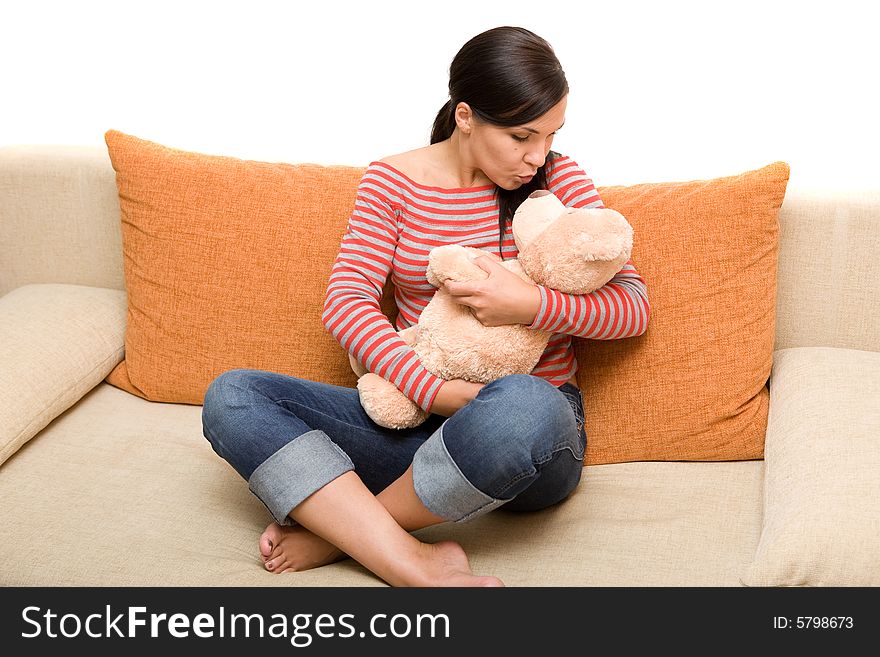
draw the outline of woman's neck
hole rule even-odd
[[[444,147],[440,154],[442,161],[441,165],[449,175],[451,180],[456,182],[455,187],[468,188],[492,184],[491,180],[473,163],[467,139],[462,137],[460,131],[456,128],[450,138],[436,145]]]

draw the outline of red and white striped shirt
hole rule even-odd
[[[359,183],[354,209],[330,276],[323,313],[323,324],[343,346],[368,369],[393,383],[408,397],[428,412],[443,381],[425,368],[414,350],[401,339],[380,308],[383,287],[390,272],[395,288],[395,299],[399,310],[397,329],[414,325],[436,290],[425,277],[430,249],[445,244],[457,244],[498,252],[498,209],[494,185],[453,189],[428,186],[415,182],[387,163],[371,162]],[[531,327],[553,332],[546,349],[532,373],[558,386],[570,379],[578,369],[570,336],[597,339],[617,339],[643,334],[650,316],[646,285],[630,261],[605,286],[587,295],[571,295],[540,286],[541,306]],[[592,182],[574,160],[566,156],[558,156],[547,164],[547,186],[566,206],[586,208],[604,207]],[[504,260],[518,256],[509,222],[501,245]]]

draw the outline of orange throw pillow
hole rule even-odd
[[[775,330],[778,216],[788,182],[789,166],[781,162],[737,176],[700,181],[599,188],[604,203],[625,215],[634,228],[633,260],[647,284],[652,313],[645,335],[616,341],[576,340],[575,347],[579,366],[578,381],[583,393],[588,440],[586,464],[598,464],[633,461],[708,461],[762,459],[769,398],[767,384],[771,369]]]
[[[344,351],[320,322],[328,277],[354,203],[356,188],[365,168],[260,162],[181,151],[111,130],[104,134],[117,182],[121,212],[125,279],[128,296],[128,321],[125,338],[125,360],[106,379],[112,384],[153,401],[201,404],[209,383],[223,371],[235,368],[265,369],[350,387],[356,383]]]

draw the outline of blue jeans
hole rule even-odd
[[[362,409],[356,389],[335,386],[259,370],[229,370],[215,379],[206,392],[202,413],[203,429],[214,450],[248,482],[249,487],[280,524],[293,524],[287,514],[310,495],[348,470],[354,470],[372,493],[378,494],[412,465],[415,493],[430,512],[451,521],[464,521],[503,505],[512,510],[536,510],[555,504],[571,494],[580,480],[586,439],[580,390],[567,383],[558,388],[533,375],[509,375],[483,386],[477,397],[449,418],[433,414],[419,427],[401,430],[386,429],[374,423]]]

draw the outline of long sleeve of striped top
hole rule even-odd
[[[329,279],[322,322],[346,350],[370,370],[395,384],[404,394],[428,412],[443,381],[429,372],[396,331],[414,324],[436,290],[425,278],[429,250],[442,244],[459,244],[498,252],[498,210],[494,185],[466,188],[438,188],[417,183],[387,163],[373,162],[368,166],[358,187],[354,208]],[[607,285],[588,295],[568,295],[540,286],[541,307],[531,327],[553,331],[546,350],[532,373],[560,385],[574,375],[577,366],[570,336],[606,339],[629,337],[644,332],[648,317],[648,302],[645,284],[630,261]],[[593,183],[572,159],[559,155],[548,166],[548,188],[569,207],[603,207]],[[382,291],[389,274],[395,285],[395,299],[399,312],[395,328],[379,308]],[[509,224],[502,241],[502,257],[508,259],[518,255]]]

